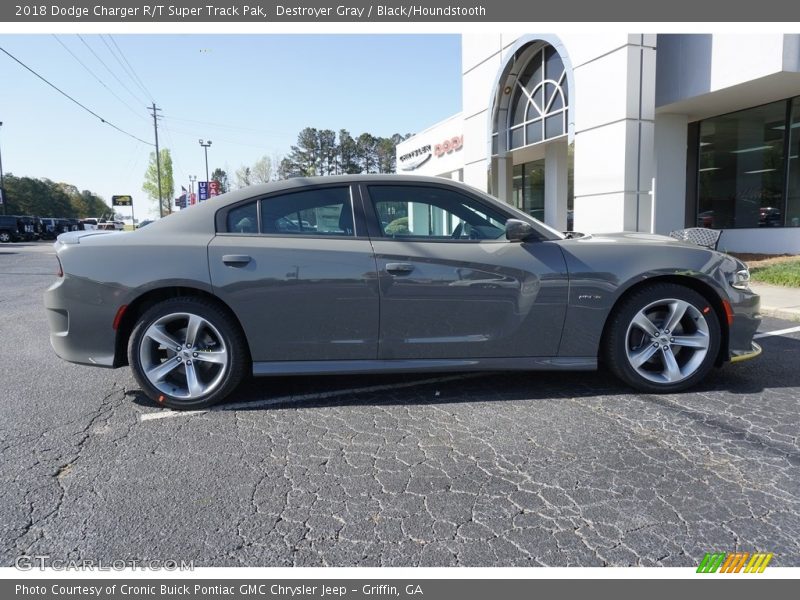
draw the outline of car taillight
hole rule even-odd
[[[63,268],[60,260],[58,256],[56,256],[57,262],[58,262],[57,277],[63,277],[64,273],[63,272]]]

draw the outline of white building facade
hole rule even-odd
[[[463,35],[462,52],[462,111],[397,145],[397,172],[450,177],[482,189],[557,228],[589,232],[629,230],[663,233],[689,226],[703,226],[724,230],[719,248],[737,252],[800,253],[800,35],[634,34],[585,35],[581,34]]]

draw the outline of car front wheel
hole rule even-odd
[[[135,378],[147,395],[161,405],[177,410],[206,408],[222,400],[242,381],[248,361],[245,341],[238,325],[231,316],[210,301],[191,297],[166,300],[155,305],[145,312],[134,327],[128,346],[128,358]]]
[[[689,388],[703,379],[713,367],[720,348],[721,329],[715,310],[705,298],[694,290],[672,283],[661,283],[644,288],[632,294],[613,313],[605,342],[605,358],[612,371],[621,379],[638,390],[651,393],[677,392]]]

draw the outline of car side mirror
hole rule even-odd
[[[522,242],[527,241],[536,237],[537,233],[532,225],[523,221],[515,219],[508,219],[505,226],[506,238],[512,242]]]

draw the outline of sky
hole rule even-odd
[[[154,100],[160,109],[159,145],[172,151],[177,196],[182,185],[188,188],[190,174],[205,180],[205,155],[197,140],[212,140],[208,153],[209,172],[221,166],[233,181],[235,170],[264,156],[286,155],[303,127],[349,131],[353,136],[366,132],[379,136],[417,132],[461,110],[461,37],[457,35],[419,35],[295,34],[291,35],[125,34],[0,35],[0,46],[107,122],[83,110],[6,55],[0,52],[0,148],[3,172],[69,183],[98,194],[110,204],[112,195],[133,195],[137,221],[157,213],[157,207],[141,189],[154,138],[153,121],[148,108]],[[119,208],[120,213],[130,215],[130,209]]]

